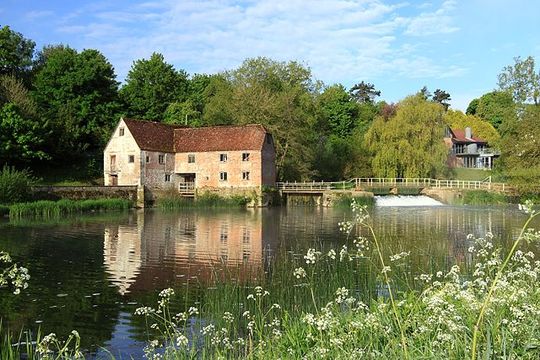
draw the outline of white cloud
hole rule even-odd
[[[415,36],[422,36],[438,34],[445,34],[455,32],[460,29],[455,25],[451,14],[454,10],[456,6],[456,2],[452,0],[449,0],[444,2],[440,8],[432,12],[425,12],[416,17],[411,19],[405,31],[405,34]]]
[[[72,33],[77,42],[74,46],[80,48],[94,47],[103,51],[116,68],[120,81],[124,78],[134,60],[149,57],[152,52],[161,52],[169,62],[192,73],[210,73],[233,68],[249,57],[267,56],[277,60],[298,60],[308,63],[316,77],[326,82],[340,82],[348,84],[362,80],[369,80],[382,74],[399,74],[405,78],[459,76],[465,71],[462,67],[440,64],[420,53],[415,44],[401,44],[399,37],[402,32],[419,35],[426,32],[434,21],[446,23],[443,31],[454,31],[450,14],[455,4],[448,0],[433,12],[406,16],[400,13],[403,8],[410,10],[412,6],[405,4],[388,4],[380,0],[324,0],[308,2],[299,0],[280,1],[276,0],[249,1],[240,3],[232,0],[215,1],[207,0],[196,0],[149,2],[120,9],[102,4],[93,8],[89,21],[85,8],[64,17],[58,31]]]
[[[39,19],[40,19],[54,15],[54,11],[42,10],[40,11],[31,11],[25,14],[24,16],[27,20],[32,21]]]

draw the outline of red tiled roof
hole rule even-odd
[[[474,143],[486,143],[488,142],[480,138],[473,136],[470,138],[465,137],[465,130],[461,129],[451,129],[451,130],[454,135],[455,136],[451,139],[455,142]]]
[[[182,128],[174,130],[174,146],[175,152],[194,152],[217,151],[262,150],[267,130],[261,125],[245,125],[243,126],[221,126],[194,128]]]
[[[179,126],[163,124],[156,122],[136,120],[124,118],[124,121],[140,149],[145,150],[165,152],[174,152],[173,131]]]
[[[171,125],[154,122],[130,119],[123,119],[139,147],[144,150],[167,152],[194,152],[217,151],[262,150],[267,131],[262,125],[226,126],[218,126],[195,128],[190,128],[179,125]]]

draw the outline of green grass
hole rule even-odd
[[[350,208],[352,201],[354,200],[357,204],[362,205],[372,206],[376,203],[375,202],[374,198],[370,196],[364,196],[344,195],[340,195],[342,196],[337,196],[335,200],[332,204],[333,207],[343,207]]]
[[[465,168],[454,168],[453,170],[454,174],[453,179],[460,180],[481,181],[492,175],[493,172],[490,170],[477,169]]]
[[[18,170],[13,167],[11,167],[4,165],[0,172],[0,204],[10,204],[28,200],[30,196],[30,187],[34,184],[36,180],[28,170]]]
[[[492,192],[485,190],[469,190],[465,191],[462,199],[462,203],[468,205],[490,205],[507,204],[511,201],[508,197],[503,194]]]
[[[229,197],[224,197],[214,193],[207,192],[199,195],[195,198],[189,198],[183,197],[178,194],[172,193],[158,200],[157,201],[157,207],[167,210],[182,208],[225,208],[244,207],[251,201],[250,197],[237,195]]]
[[[125,210],[132,207],[132,202],[124,199],[104,199],[82,200],[70,200],[65,199],[57,201],[40,201],[14,204],[9,207],[9,214],[10,218],[34,217],[41,218],[55,218],[72,214],[79,214],[92,211],[113,210]]]

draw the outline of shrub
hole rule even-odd
[[[30,196],[30,188],[36,180],[28,170],[16,170],[15,168],[5,165],[0,172],[0,204],[10,204],[28,200]]]
[[[491,192],[484,190],[469,190],[464,193],[463,203],[469,205],[485,205],[504,204],[508,204],[508,198],[504,195],[499,193]]]

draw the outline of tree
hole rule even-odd
[[[434,177],[442,173],[445,169],[445,163],[448,151],[442,140],[445,125],[443,120],[444,108],[439,104],[425,100],[420,94],[406,98],[400,102],[395,115],[387,119],[382,116],[377,117],[372,126],[366,134],[366,139],[369,150],[374,154],[372,165],[375,175],[379,177]]]
[[[138,60],[133,63],[132,67],[127,76],[125,85],[121,88],[120,93],[121,98],[126,105],[128,115],[132,117],[137,117],[149,120],[154,120],[161,121],[168,106],[174,102],[182,102],[186,100],[187,90],[188,85],[187,74],[182,70],[177,72],[172,65],[165,62],[163,55],[154,52],[148,60],[144,59]]]
[[[113,67],[99,51],[90,49],[78,52],[68,47],[58,47],[48,53],[44,63],[35,78],[33,95],[40,110],[40,116],[48,120],[53,128],[55,138],[50,145],[55,151],[56,155],[65,158],[81,156],[85,151],[99,151],[110,134],[110,130],[118,120],[119,109],[117,99],[118,84],[116,81]]]
[[[332,85],[324,90],[317,99],[317,107],[319,111],[319,116],[320,132],[323,132],[343,138],[348,137],[356,125],[359,109],[358,103],[354,102],[350,95],[342,85]]]
[[[490,146],[497,146],[500,136],[496,129],[488,122],[475,115],[467,115],[458,110],[449,110],[445,113],[444,118],[445,122],[453,129],[464,129],[467,127],[471,128],[474,136],[482,139],[488,142]]]
[[[532,103],[536,105],[540,105],[540,71],[536,74],[535,65],[535,61],[533,57],[529,56],[523,60],[519,57],[514,58],[515,64],[512,66],[506,66],[498,77],[498,83],[500,90],[511,93],[514,101],[518,104]]]
[[[478,106],[479,100],[478,98],[474,98],[469,104],[466,110],[466,114],[469,115],[476,115],[477,110]]]
[[[196,109],[195,106],[191,100],[188,100],[181,103],[179,102],[174,102],[169,105],[166,110],[164,114],[164,118],[163,122],[169,124],[177,124],[189,126],[201,126],[200,114]]]
[[[440,89],[436,89],[434,92],[432,99],[433,101],[442,104],[444,107],[446,111],[450,105],[450,104],[447,102],[451,100],[450,94],[445,91]]]
[[[14,103],[5,103],[0,108],[0,164],[12,164],[25,162],[38,159],[38,160],[47,159],[48,155],[43,151],[42,146],[44,142],[44,130],[38,122],[24,116],[22,112]]]
[[[513,128],[502,138],[502,143],[501,166],[504,172],[511,184],[517,187],[522,194],[538,194],[540,191],[540,161],[540,140],[537,135],[540,134],[540,107],[528,105],[524,110],[521,120],[515,123]]]
[[[482,95],[478,100],[475,114],[482,119],[487,121],[492,124],[494,128],[498,130],[502,134],[516,119],[516,106],[509,92],[495,91]]]
[[[23,78],[29,71],[32,64],[32,59],[34,51],[35,45],[34,41],[24,38],[22,34],[11,30],[9,26],[0,27],[0,75],[8,74]]]
[[[423,86],[417,93],[417,95],[421,96],[424,100],[427,100],[432,96],[427,87],[428,86]]]
[[[374,99],[380,95],[381,91],[376,90],[373,84],[362,81],[362,82],[354,85],[350,90],[351,97],[360,103],[370,103],[370,104],[374,103]]]

